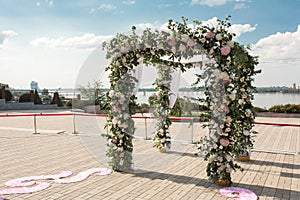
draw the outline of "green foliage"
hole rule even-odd
[[[42,104],[42,101],[37,91],[38,90],[35,90],[34,95],[34,104]]]
[[[29,102],[31,101],[30,97],[30,93],[25,93],[21,95],[19,99],[19,102]],[[42,104],[41,98],[40,98],[38,93],[35,89],[34,96],[34,104]]]
[[[273,106],[267,110],[270,112],[283,113],[300,113],[300,104],[287,104],[285,105],[277,105]]]
[[[22,94],[19,98],[19,102],[30,102],[30,93],[26,93]]]
[[[253,110],[256,112],[268,112],[268,109],[259,107],[253,107]]]
[[[84,103],[90,102],[90,105],[100,105],[101,109],[104,110],[105,110],[107,102],[105,101],[107,101],[105,93],[105,91],[102,86],[100,81],[96,81],[92,83],[89,83],[85,86],[79,86],[78,90],[79,90],[81,94],[83,99],[86,99],[89,100]],[[80,106],[76,104],[75,107]]]

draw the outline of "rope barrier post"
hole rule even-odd
[[[145,139],[148,140],[148,136],[147,125],[147,117],[144,117],[145,131]]]
[[[77,134],[76,127],[75,119],[75,115],[76,115],[74,111],[73,113],[73,134]]]
[[[193,127],[194,121],[192,117],[191,119],[191,142],[193,145],[194,131],[194,125]]]
[[[34,116],[34,133],[32,134],[39,134],[37,131],[37,125],[36,118],[36,114],[32,115]]]

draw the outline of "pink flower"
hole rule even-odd
[[[195,42],[193,40],[189,39],[187,42],[187,46],[190,46],[191,47],[195,45]]]
[[[231,49],[228,45],[226,45],[222,47],[221,47],[220,51],[221,49],[221,54],[224,56],[226,56],[230,53]]]
[[[230,132],[231,131],[231,127],[230,129],[229,127],[225,129],[225,132]]]
[[[173,47],[174,46],[176,45],[176,41],[177,40],[173,39],[169,41],[168,44]]]
[[[206,34],[206,38],[212,38],[216,35],[212,32],[209,32]]]
[[[227,147],[229,144],[230,143],[228,139],[222,139],[224,138],[220,139],[220,144],[225,147]]]
[[[229,107],[227,106],[225,106],[225,111],[227,115],[230,111]]]

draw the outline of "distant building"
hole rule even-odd
[[[9,85],[7,84],[0,83],[0,88],[5,87],[7,90],[9,87]]]
[[[293,89],[296,89],[296,83],[293,83]]]
[[[38,83],[35,81],[31,81],[31,82],[30,86],[31,90],[35,91],[36,89],[39,93],[40,91],[40,90],[38,86]]]

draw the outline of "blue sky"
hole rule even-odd
[[[264,71],[255,78],[255,86],[272,86],[283,85],[290,86],[294,83],[300,86],[300,19],[299,15],[300,5],[300,0],[188,0],[184,1],[170,0],[163,1],[155,0],[113,0],[109,1],[97,0],[0,0],[0,64],[1,68],[0,83],[6,83],[15,88],[29,88],[31,80],[38,81],[40,88],[67,88],[74,87],[79,74],[93,50],[105,40],[116,34],[130,31],[131,26],[135,25],[141,29],[145,27],[158,28],[163,26],[170,18],[178,22],[183,15],[191,21],[195,19],[202,21],[213,21],[217,18],[223,19],[228,15],[232,16],[231,21],[234,30],[239,36],[234,39],[242,44],[251,44],[253,48],[253,54],[258,55],[261,62],[257,68]],[[96,74],[104,68],[94,69]]]

